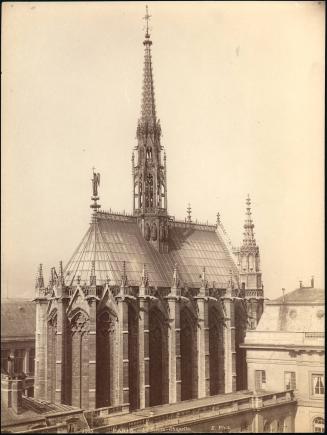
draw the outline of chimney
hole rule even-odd
[[[299,281],[300,288],[302,288],[302,281]]]
[[[314,276],[312,276],[311,279],[311,288],[314,288]]]
[[[282,288],[283,298],[283,302],[285,302],[285,288]]]

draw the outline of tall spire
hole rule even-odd
[[[145,37],[143,42],[144,50],[143,87],[141,109],[141,115],[138,121],[136,136],[138,142],[135,148],[137,155],[132,160],[133,192],[133,213],[138,219],[138,223],[145,240],[149,242],[160,252],[168,252],[168,238],[169,230],[167,205],[166,157],[162,159],[162,155],[163,148],[160,141],[161,135],[161,126],[156,114],[154,86],[153,79],[151,49],[152,42],[150,38],[149,22],[150,16],[147,6],[144,18],[146,22]]]
[[[146,13],[144,17],[143,17],[146,21],[146,30],[145,39],[143,43],[145,47],[144,61],[143,80],[143,90],[141,112],[141,121],[146,122],[156,124],[156,115],[155,104],[154,89],[152,67],[151,47],[152,43],[150,39],[149,28],[149,20],[151,16],[148,12],[148,6],[146,6]]]
[[[254,230],[254,225],[252,220],[251,207],[251,202],[250,197],[248,194],[246,201],[246,214],[244,226],[244,233],[243,246],[247,246],[252,247],[256,246],[256,242],[254,237],[254,233],[253,228]]]

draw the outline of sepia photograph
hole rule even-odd
[[[1,433],[324,433],[325,375],[324,161],[325,121],[325,1],[3,1],[1,7],[1,211]]]

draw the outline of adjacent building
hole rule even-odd
[[[266,302],[264,311],[256,330],[248,331],[242,348],[247,351],[248,379],[249,388],[256,391],[285,390],[293,390],[297,401],[297,410],[295,420],[295,432],[324,432],[324,404],[325,386],[324,353],[325,302],[324,290],[315,288],[313,278],[310,287],[304,287],[301,282],[299,288],[272,301]],[[280,427],[285,423],[268,419],[265,423],[266,428],[276,425]]]
[[[14,371],[18,373],[24,372],[27,375],[34,375],[35,357],[35,326],[36,316],[35,304],[32,300],[24,299],[8,299],[1,299],[1,371],[8,371],[8,358],[11,354],[14,358]]]

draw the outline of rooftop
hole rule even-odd
[[[10,340],[19,338],[34,339],[35,335],[35,323],[36,321],[35,304],[32,300],[19,298],[15,299],[6,298],[1,300],[1,341],[6,340]]]
[[[64,270],[65,280],[66,285],[74,285],[78,282],[89,284],[93,261],[97,284],[104,284],[109,278],[111,285],[120,285],[124,264],[129,285],[137,287],[140,283],[140,277],[145,264],[150,286],[165,287],[171,286],[175,263],[181,284],[196,288],[201,286],[201,274],[205,266],[206,276],[209,284],[215,282],[215,288],[226,288],[232,270],[236,284],[237,268],[221,232],[216,231],[216,226],[210,225],[171,221],[169,235],[169,253],[160,253],[148,242],[143,237],[136,218],[132,216],[114,214],[99,212],[95,221],[90,226],[86,234],[70,260]]]
[[[324,289],[320,289],[311,287],[300,287],[286,294],[274,300],[267,302],[269,304],[280,304],[284,303],[288,304],[299,303],[303,304],[320,303],[324,303],[325,299]]]

